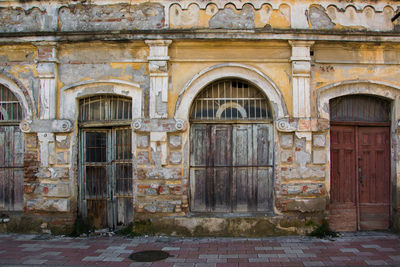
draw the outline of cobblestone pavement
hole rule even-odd
[[[389,232],[361,232],[341,234],[339,238],[321,239],[301,236],[258,238],[185,238],[163,237],[149,237],[127,238],[114,236],[110,237],[71,238],[66,237],[6,234],[0,235],[0,266],[22,265],[83,266],[209,266],[367,266],[371,265],[384,266],[400,266],[400,236]],[[132,253],[145,250],[160,250],[168,252],[172,257],[156,262],[135,262],[128,257]]]

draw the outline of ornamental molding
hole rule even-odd
[[[185,131],[187,128],[187,122],[181,119],[137,119],[133,121],[132,126],[133,130],[139,132],[176,132]]]
[[[281,132],[308,132],[323,131],[328,130],[330,126],[330,122],[328,119],[320,118],[280,118],[282,119],[278,119],[275,123],[277,130]]]
[[[69,120],[25,120],[20,123],[20,128],[22,132],[27,133],[59,133],[72,132],[73,128],[73,123]]]
[[[297,130],[297,124],[298,124],[296,119],[282,118],[283,119],[278,119],[275,123],[278,131],[285,132],[293,132]]]

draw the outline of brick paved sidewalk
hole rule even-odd
[[[0,265],[13,265],[92,266],[248,266],[367,266],[372,265],[385,266],[389,265],[400,266],[400,237],[394,233],[376,232],[360,232],[362,233],[342,234],[340,238],[328,239],[323,239],[304,237],[277,237],[253,239],[239,238],[184,238],[162,237],[140,237],[136,238],[110,237],[73,238],[63,237],[48,237],[44,241],[42,236],[9,234],[0,236]],[[135,262],[128,258],[131,253],[145,250],[161,250],[170,253],[171,257],[164,260],[151,263]]]

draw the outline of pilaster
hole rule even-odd
[[[150,55],[148,56],[150,76],[150,118],[167,118],[168,114],[168,63],[169,59],[168,52],[168,47],[172,41],[170,40],[145,40],[146,44],[150,47]]]
[[[53,42],[41,42],[36,44],[36,46],[38,49],[37,70],[40,82],[40,95],[39,118],[41,119],[48,120],[56,118],[56,103],[57,91],[56,84],[58,72],[57,69],[58,60],[57,59],[57,43]]]
[[[293,85],[292,89],[293,95],[293,117],[298,118],[310,118],[311,114],[310,103],[311,99],[310,86],[311,66],[310,49],[314,42],[312,41],[288,41],[292,47],[292,55],[290,59],[292,63],[292,73]]]

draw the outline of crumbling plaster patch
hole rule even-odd
[[[255,28],[254,20],[255,16],[254,11],[251,5],[244,5],[241,11],[234,10],[234,7],[225,7],[224,9],[220,10],[210,19],[209,23],[209,27],[212,28],[235,29],[250,29]]]
[[[361,9],[357,9],[357,7],[353,5],[349,5],[344,8],[339,8],[334,5],[330,5],[325,8],[320,5],[313,5],[309,8],[308,15],[310,25],[312,29],[335,29],[339,30],[350,29],[357,29],[362,30],[367,29],[371,31],[392,31],[397,22],[393,23],[391,19],[395,14],[394,9],[390,6],[385,6],[382,11],[377,11],[371,6],[365,6]]]
[[[151,29],[159,29],[164,27],[165,18],[164,11],[164,6],[158,3],[145,3],[134,5],[126,4],[120,3],[122,4],[106,5],[80,4],[67,6],[60,8],[59,14],[60,30],[63,31],[99,31],[122,30]]]
[[[46,9],[36,7],[26,10],[20,7],[8,8],[0,7],[0,32],[29,32],[48,31],[52,31],[56,30],[57,22],[57,16],[48,13]]]
[[[204,8],[200,8],[200,3],[196,2],[189,5],[186,9],[182,8],[180,4],[173,4],[170,6],[169,13],[170,28],[213,28],[236,29],[247,29],[268,27],[277,28],[290,28],[291,21],[290,6],[284,4],[279,6],[279,9],[275,9],[269,4],[263,4],[260,8],[255,8],[253,4],[245,3],[238,9],[234,4],[230,3],[226,5],[222,8],[218,8],[217,4],[211,3]]]

